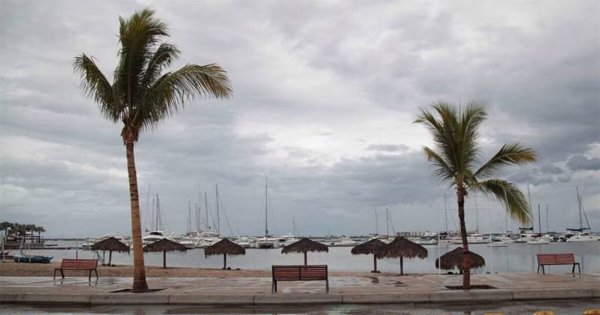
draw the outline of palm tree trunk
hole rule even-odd
[[[470,289],[470,261],[468,255],[469,250],[468,246],[466,225],[465,223],[464,202],[464,198],[466,194],[466,188],[460,183],[457,187],[458,210],[459,216],[461,237],[463,246],[463,289],[468,290]]]
[[[134,264],[133,285],[132,292],[136,293],[148,291],[148,286],[146,281],[141,231],[141,225],[137,179],[134,154],[134,140],[133,136],[129,135],[125,137],[126,153],[130,191],[131,213],[131,217]]]

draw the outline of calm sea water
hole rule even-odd
[[[488,247],[484,244],[475,244],[469,245],[472,251],[482,256],[486,261],[486,266],[476,270],[475,273],[489,273],[536,272],[537,266],[535,255],[539,253],[574,253],[577,261],[581,263],[582,273],[600,273],[600,242],[563,242],[541,245],[519,244],[510,244],[506,247]],[[227,256],[227,265],[232,268],[270,270],[272,264],[303,264],[303,254],[281,254],[281,249],[246,249],[246,255],[240,256]],[[328,264],[330,271],[372,271],[373,255],[351,255],[351,247],[330,247],[328,253],[308,253],[308,264]],[[223,255],[205,257],[204,249],[194,249],[183,253],[175,252],[167,253],[167,266],[184,267],[221,268],[223,264]],[[429,256],[425,259],[404,259],[404,272],[409,273],[437,273],[434,260],[457,246],[426,246]],[[31,250],[31,254],[54,256],[53,261],[59,261],[63,258],[95,258],[95,252],[80,250]],[[380,259],[378,263],[378,269],[383,272],[399,272],[399,259]],[[146,253],[144,263],[148,266],[162,266],[163,253]],[[119,265],[133,265],[133,257],[125,253],[113,253],[112,263]],[[565,272],[570,271],[570,266],[548,266],[545,271]],[[58,245],[67,245],[63,241]],[[108,263],[108,252],[105,259]]]

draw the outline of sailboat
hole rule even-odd
[[[152,216],[156,215],[156,219],[153,216],[151,226],[152,230],[142,237],[142,244],[146,245],[163,239],[167,237],[164,235],[162,218],[160,211],[160,202],[158,194],[156,194],[156,199],[153,199],[152,208]]]
[[[580,228],[568,228],[569,231],[576,232],[576,234],[568,238],[566,242],[574,242],[595,241],[600,241],[600,236],[594,235],[590,233],[591,229],[584,210],[582,200],[579,192],[578,187],[576,187],[578,203],[579,214],[579,218]],[[588,227],[586,228],[583,227],[582,215],[585,217]]]
[[[278,240],[270,235],[268,229],[268,191],[267,180],[265,177],[265,233],[264,237],[260,238],[257,239],[255,243],[257,248],[262,249],[264,249],[275,248],[277,243],[278,243]]]

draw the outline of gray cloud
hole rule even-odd
[[[588,158],[584,156],[577,155],[572,157],[567,161],[567,166],[572,170],[600,170],[600,158]]]

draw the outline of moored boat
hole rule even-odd
[[[50,263],[53,257],[49,256],[35,255],[20,255],[22,256],[18,256],[14,257],[14,261],[18,263]]]

